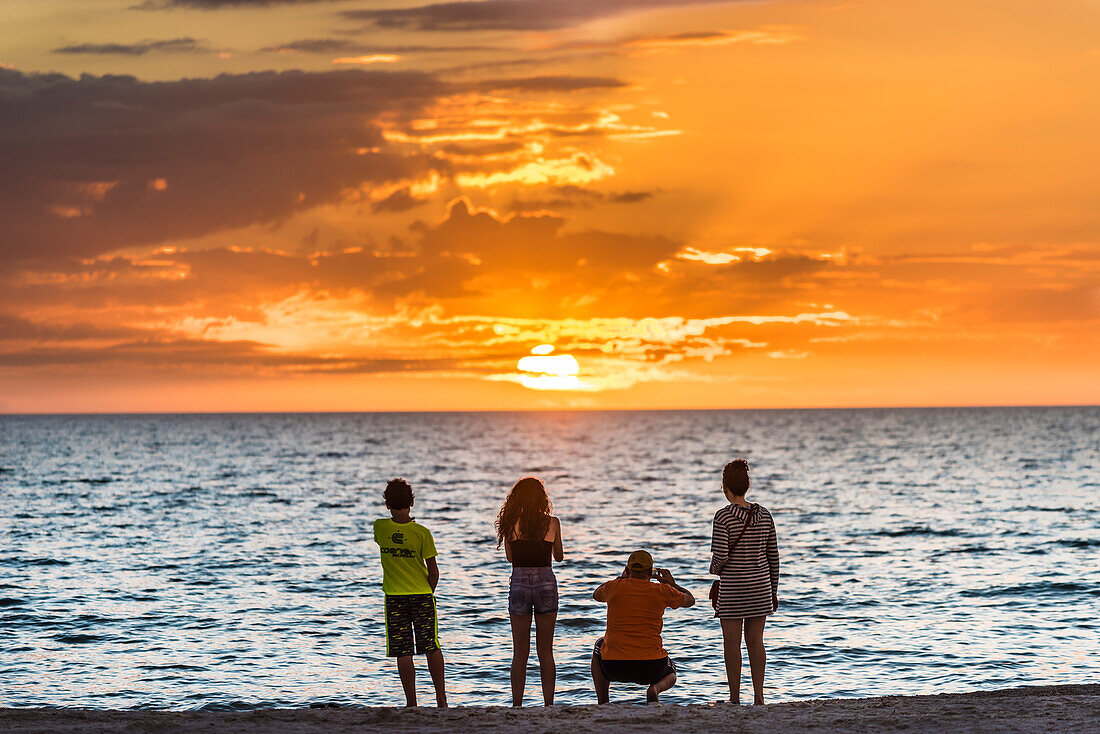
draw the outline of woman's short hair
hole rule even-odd
[[[743,495],[748,491],[750,484],[749,471],[747,461],[743,459],[737,459],[730,462],[724,467],[722,479],[723,487],[735,496],[739,495]]]

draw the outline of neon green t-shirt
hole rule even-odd
[[[415,522],[398,523],[390,518],[380,518],[374,522],[374,540],[379,545],[383,572],[383,592],[388,595],[431,594],[432,590],[429,584],[425,559],[432,558],[438,555],[430,530]]]

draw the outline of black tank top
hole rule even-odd
[[[512,540],[511,544],[512,566],[517,567],[550,567],[551,563],[553,543],[543,540]]]

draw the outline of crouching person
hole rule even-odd
[[[639,550],[631,554],[621,577],[604,583],[593,594],[594,600],[608,604],[605,635],[596,641],[590,666],[599,704],[608,703],[610,682],[632,683],[647,686],[647,702],[657,703],[659,694],[672,687],[676,681],[676,668],[662,644],[661,634],[665,609],[694,606],[695,599],[691,592],[677,585],[668,569],[653,569],[653,559],[647,551]]]

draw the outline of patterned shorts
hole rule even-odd
[[[386,595],[385,602],[387,649],[387,656],[400,657],[424,654],[440,650],[435,602],[433,594],[418,594],[414,595]]]

